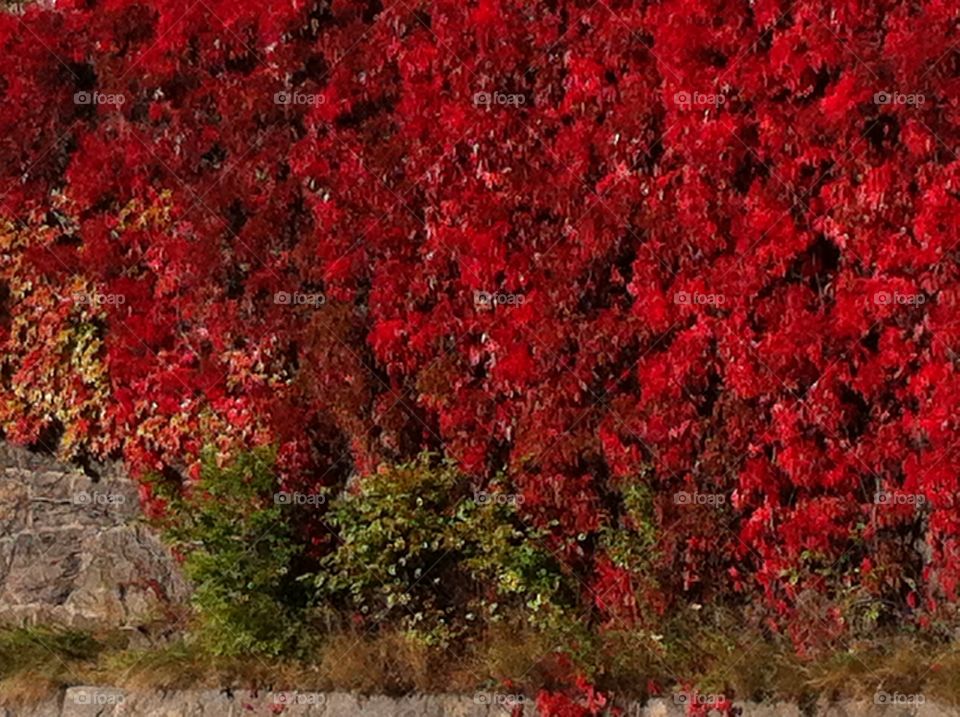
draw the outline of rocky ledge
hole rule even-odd
[[[467,697],[447,695],[392,697],[365,697],[339,693],[256,692],[242,691],[190,690],[171,692],[139,692],[99,687],[74,687],[61,692],[57,697],[41,705],[20,709],[0,707],[0,717],[232,717],[268,715],[283,715],[287,717],[510,717],[518,703],[514,695],[480,694]],[[805,711],[795,704],[785,703],[765,704],[745,703],[739,706],[743,717],[958,717],[958,710],[929,701],[914,701],[908,704],[879,704],[875,701],[824,703]],[[621,705],[621,717],[682,717],[687,714],[686,707],[671,700],[656,699],[644,704]],[[521,703],[525,717],[534,715],[533,705]]]
[[[133,629],[153,621],[184,601],[189,591],[168,551],[141,518],[137,488],[116,465],[100,465],[84,469],[58,461],[52,457],[0,442],[0,623],[19,625],[56,625],[81,629]]]

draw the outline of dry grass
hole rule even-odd
[[[564,669],[559,663],[559,641],[522,625],[498,625],[493,627],[475,643],[464,668],[476,679],[499,684],[508,684],[531,687],[536,686],[554,686]]]
[[[129,689],[240,688],[313,691],[340,690],[386,694],[454,692],[467,693],[503,685],[529,694],[543,687],[562,687],[565,673],[558,647],[571,636],[548,636],[521,625],[494,626],[459,649],[435,648],[401,633],[366,634],[346,632],[326,638],[308,661],[215,657],[190,642],[180,641],[145,649],[131,649],[115,636],[95,638],[77,633],[30,629],[0,630],[0,706],[41,702],[63,687],[76,684],[107,684]],[[835,650],[810,659],[800,659],[787,643],[744,632],[741,625],[664,626],[664,636],[636,631],[607,632],[589,644],[578,643],[573,657],[590,670],[592,679],[601,687],[624,697],[642,698],[651,681],[668,693],[680,680],[705,692],[721,692],[752,700],[777,699],[806,703],[817,697],[868,698],[877,690],[925,695],[927,699],[960,705],[960,645],[929,642],[909,635],[861,642],[852,650]]]
[[[427,646],[400,633],[389,633],[375,636],[347,633],[332,638],[323,646],[319,660],[320,670],[331,685],[362,693],[383,692],[388,694],[405,693],[411,691],[432,692],[441,691],[450,675],[451,660],[445,660],[442,652]]]
[[[244,689],[273,689],[277,690],[300,689],[320,690],[325,688],[317,669],[296,662],[260,659],[249,657],[244,659],[217,657],[201,653],[190,645],[181,643],[159,650],[125,652],[110,656],[100,665],[96,673],[100,683],[132,690],[170,690],[204,688],[219,689],[225,687]]]
[[[40,702],[49,697],[61,687],[85,681],[91,678],[90,672],[100,652],[113,643],[112,639],[106,637],[99,640],[91,636],[74,631],[38,628],[0,630],[0,705],[15,705]]]
[[[953,704],[960,704],[960,645],[936,645],[900,637],[855,652],[839,653],[808,666],[808,681],[811,688],[825,695],[851,695],[857,697],[868,697],[875,691],[898,692],[906,694],[922,693],[929,699],[934,699]]]
[[[9,707],[14,708],[22,706],[41,703],[54,696],[63,685],[60,681],[52,680],[45,675],[31,672],[21,672],[0,681],[0,707]]]

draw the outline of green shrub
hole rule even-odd
[[[635,482],[623,486],[619,493],[622,509],[619,521],[605,527],[601,533],[601,544],[615,565],[626,569],[634,576],[641,576],[647,580],[652,579],[654,566],[658,559],[656,523],[654,512],[654,493],[648,484],[643,482]]]
[[[185,572],[196,588],[193,599],[197,614],[197,634],[210,652],[223,656],[298,654],[309,648],[318,623],[348,625],[356,619],[403,631],[429,644],[448,644],[451,640],[520,612],[529,625],[544,628],[559,624],[575,605],[576,590],[547,549],[542,546],[542,535],[525,525],[517,514],[516,497],[503,493],[496,482],[482,495],[472,493],[468,479],[451,464],[426,455],[409,464],[387,468],[358,480],[356,489],[330,500],[326,520],[339,537],[336,547],[308,572],[290,506],[274,502],[278,491],[273,452],[263,449],[243,454],[226,467],[219,466],[214,453],[205,454],[200,480],[186,490],[168,490],[167,537],[184,559]]]
[[[211,652],[218,655],[262,654],[273,655],[293,652],[303,646],[308,592],[299,580],[295,565],[304,552],[296,540],[285,505],[278,505],[273,497],[279,490],[274,471],[274,452],[262,449],[242,454],[227,467],[218,466],[214,452],[205,454],[200,480],[185,491],[169,494],[170,506],[167,534],[176,551],[184,556],[185,573],[195,586],[193,601],[199,620],[199,637]]]
[[[547,626],[560,619],[573,602],[575,593],[549,552],[542,545],[542,536],[521,522],[516,507],[517,497],[499,492],[495,484],[482,497],[472,493],[468,479],[451,464],[426,455],[412,463],[391,467],[361,479],[356,491],[334,500],[328,520],[337,530],[341,541],[336,551],[327,558],[315,582],[322,596],[375,621],[398,626],[432,643],[446,643],[477,626],[500,619],[503,614],[521,608],[534,624]]]

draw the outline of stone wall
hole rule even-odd
[[[0,623],[60,625],[82,629],[137,628],[170,613],[170,606],[183,603],[188,589],[166,548],[140,518],[137,488],[116,465],[98,465],[86,470],[57,461],[52,457],[0,442]]]
[[[465,697],[448,695],[392,697],[365,697],[339,693],[300,695],[298,700],[295,693],[274,693],[242,691],[190,690],[165,693],[153,692],[127,692],[110,688],[76,687],[67,690],[46,704],[19,710],[0,707],[0,717],[253,717],[282,714],[286,717],[510,717],[512,708],[494,704],[480,696]],[[737,705],[742,717],[937,717],[959,717],[956,709],[930,701],[917,705],[877,705],[870,701],[845,701],[833,703],[824,702],[806,711],[791,703],[760,704],[744,703]],[[686,709],[668,700],[654,699],[645,704],[626,704],[621,706],[622,717],[686,717]],[[524,705],[523,717],[534,717],[535,709]],[[298,701],[311,704],[294,704]]]

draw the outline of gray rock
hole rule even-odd
[[[649,700],[646,704],[641,707],[639,712],[630,712],[635,717],[683,717],[686,713],[682,706],[675,704],[673,700],[657,698]]]
[[[957,717],[960,713],[957,709],[931,701],[927,700],[921,695],[898,695],[903,699],[871,700],[856,701],[849,700],[833,703],[820,703],[817,712],[823,717]]]
[[[13,537],[0,553],[0,560],[6,559],[8,566],[4,583],[0,588],[0,615],[7,606],[22,606],[32,604],[55,606],[63,605],[69,596],[72,584],[78,573],[81,562],[80,549],[82,530],[72,528],[58,531],[25,532]]]
[[[118,710],[123,704],[127,697],[127,693],[123,690],[106,687],[96,687],[84,686],[67,689],[63,700],[61,717],[105,717],[118,714]]]
[[[20,708],[0,707],[0,717],[255,717],[281,714],[285,717],[496,717],[510,713],[499,706],[486,704],[475,696],[437,695],[419,695],[396,698],[380,696],[366,697],[342,693],[315,693],[190,690],[167,692],[126,691],[107,687],[88,687],[69,688],[59,698],[34,707]],[[878,704],[873,701],[844,701],[818,704],[810,717],[958,717],[958,710],[930,701],[907,706]],[[680,717],[686,714],[684,708],[671,700],[653,699],[644,704],[634,703],[623,706],[623,717]],[[798,717],[803,714],[798,705],[791,703],[739,703],[742,717]],[[533,717],[532,709],[526,708],[525,716]]]
[[[5,707],[0,704],[0,717],[61,717],[62,706],[59,698],[36,705],[17,707]]]
[[[84,629],[135,628],[152,622],[159,614],[187,601],[190,591],[177,566],[158,536],[141,521],[137,485],[124,477],[119,465],[97,465],[93,477],[48,455],[35,453],[0,442],[0,623],[58,625]]]
[[[28,527],[29,513],[29,490],[24,483],[8,478],[0,478],[0,535],[11,535],[24,530]]]
[[[226,695],[214,690],[192,690],[167,693],[154,692],[130,694],[114,713],[114,717],[135,717],[150,715],[154,717],[211,717],[216,714],[231,717],[241,714],[238,704]]]
[[[772,703],[768,704],[750,703],[743,704],[742,713],[742,717],[803,717],[803,712],[797,704],[791,703]]]

